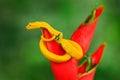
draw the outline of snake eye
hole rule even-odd
[[[55,40],[58,41],[59,39],[59,35],[55,37]]]
[[[59,41],[62,37],[63,36],[62,33],[59,33],[55,38],[56,41]]]
[[[60,32],[55,38],[55,39],[57,42],[60,38]]]

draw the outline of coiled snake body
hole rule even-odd
[[[83,52],[81,46],[79,45],[75,42],[71,40],[63,39],[63,34],[60,32],[51,27],[48,23],[44,22],[31,22],[33,23],[29,23],[26,27],[28,30],[40,28],[44,28],[48,30],[52,36],[50,39],[47,39],[42,36],[44,35],[41,35],[40,43],[40,47],[41,51],[45,57],[51,61],[59,63],[68,61],[72,57],[76,59],[81,59],[83,56]],[[51,40],[56,40],[62,47],[66,52],[64,55],[57,55],[49,51],[46,47],[44,43],[44,41],[53,41]],[[57,41],[56,39],[57,37]]]

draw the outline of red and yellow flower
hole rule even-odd
[[[73,34],[70,40],[65,39],[61,38],[63,37],[63,34],[60,32],[54,29],[48,24],[44,22],[35,22],[28,24],[27,29],[43,28],[42,29],[42,34],[40,42],[40,48],[43,54],[46,58],[50,60],[51,67],[56,80],[92,80],[94,79],[94,75],[97,67],[100,61],[103,54],[104,49],[106,45],[104,44],[106,43],[101,44],[101,45],[92,55],[88,56],[86,56],[87,51],[90,45],[98,20],[98,19],[102,12],[104,8],[102,5],[94,10],[93,11],[91,15],[89,15],[85,22],[81,24],[78,28]],[[77,64],[80,62],[80,65]]]

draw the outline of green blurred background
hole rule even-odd
[[[120,62],[119,64],[120,58],[120,27],[120,0],[0,0],[0,80],[55,80],[48,60],[44,58],[39,49],[39,41],[41,33],[39,29],[30,31],[27,31],[25,27],[29,22],[36,21],[45,21],[52,25],[55,28],[60,31],[64,33],[64,37],[66,38],[70,38],[70,37],[74,31],[86,18],[91,12],[92,9],[102,4],[105,5],[105,9],[103,13],[99,19],[99,22],[97,26],[93,40],[89,49],[88,53],[92,53],[102,42],[107,42],[107,47],[105,51],[105,53],[101,62],[98,68],[95,76],[95,80],[120,80]]]

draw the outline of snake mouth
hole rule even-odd
[[[34,27],[32,27],[31,23],[32,25],[31,21],[26,27],[27,31],[28,30],[34,29]]]
[[[28,26],[26,26],[27,31],[28,30],[30,30],[33,29]]]

